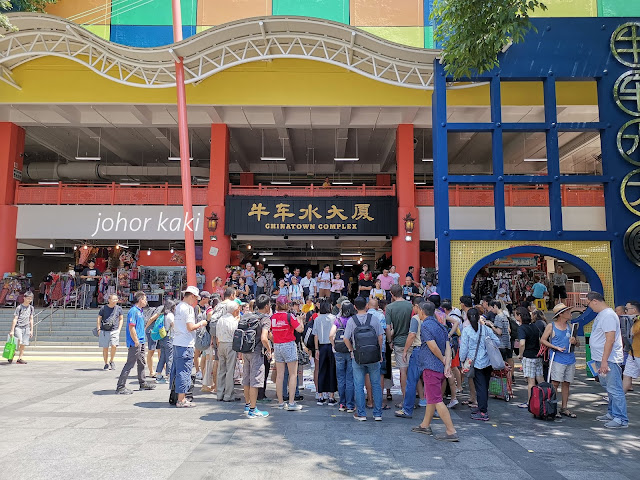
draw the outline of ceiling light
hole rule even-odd
[[[409,242],[412,241],[412,236],[410,235],[406,235],[405,237],[405,241]]]
[[[313,243],[311,243],[310,247],[313,251],[314,247]]]
[[[262,161],[286,161],[286,158],[284,157],[267,157],[264,156],[260,157],[261,162]]]
[[[275,263],[273,264],[269,264],[270,267],[284,267],[285,265],[286,264]]]
[[[363,259],[361,256],[359,259],[359,262],[362,262],[363,260]]]
[[[129,247],[128,245],[124,245],[124,244],[119,243],[115,246],[118,248],[128,249]]]
[[[263,258],[263,262],[266,262],[266,258]]]
[[[422,162],[433,162],[433,158],[424,158],[423,157]]]
[[[271,185],[290,185],[293,184],[289,181],[270,181]]]
[[[75,160],[82,161],[101,161],[101,157],[80,156],[79,156],[77,156],[76,155]]]
[[[547,158],[541,158],[537,159],[533,158],[526,158],[522,161],[527,162],[547,162]]]
[[[170,249],[170,253],[173,254],[174,253],[174,249],[172,246]]]
[[[45,251],[44,250],[43,255],[52,256],[62,256],[66,254],[66,252],[62,251]]]
[[[359,266],[361,263],[361,261],[360,261],[357,262]]]
[[[151,255],[151,251],[149,248],[147,251],[147,255],[150,256]]]
[[[38,184],[41,185],[58,185],[59,183],[60,182],[46,181],[39,181]]]
[[[342,264],[337,264],[334,266],[338,267],[342,267]]]
[[[349,181],[344,181],[346,182],[332,182],[333,185],[353,185],[353,182]]]
[[[251,250],[252,248],[251,244],[248,244],[247,247],[248,250]]]
[[[54,248],[53,242],[52,244],[51,242],[49,248],[52,249]]]
[[[258,261],[256,261],[256,266],[259,266],[260,264],[260,262]]]
[[[120,248],[119,244],[118,246],[117,244],[115,247],[116,250],[119,250]]]
[[[87,250],[88,249],[88,245],[85,244],[83,248],[85,249],[83,250]]]
[[[357,157],[349,158],[341,157],[338,157],[334,158],[334,161],[339,162],[354,162],[359,161],[359,158]]]
[[[272,252],[263,252],[258,254],[261,256],[272,256],[275,254]]]
[[[360,256],[363,254],[360,252],[356,252],[358,253],[340,253],[341,256]]]
[[[426,182],[420,181],[418,182],[414,182],[414,185],[426,185]]]
[[[181,159],[181,157],[178,157],[172,156],[167,158],[169,159],[167,160],[172,161],[180,161]],[[189,161],[193,161],[193,157],[189,157]]]
[[[344,264],[344,267],[352,267],[355,265],[351,264]]]
[[[75,245],[74,244],[73,250],[76,251],[77,251],[78,247]]]
[[[121,186],[138,186],[141,184],[137,182],[133,182],[131,183],[120,183]]]

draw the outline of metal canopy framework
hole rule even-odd
[[[78,25],[61,18],[44,14],[18,13],[9,15],[11,22],[20,29],[0,39],[0,79],[19,89],[10,72],[20,65],[42,56],[55,56],[75,61],[86,66],[98,74],[121,84],[144,88],[175,88],[175,60],[180,57],[184,58],[186,84],[196,84],[214,74],[235,66],[255,61],[285,58],[314,60],[342,67],[353,72],[384,83],[415,89],[433,90],[433,63],[441,51],[402,46],[379,38],[350,26],[326,20],[302,17],[268,17],[243,20],[212,28],[177,44],[155,48],[136,48],[115,44],[104,40]]]

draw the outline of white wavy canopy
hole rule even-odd
[[[126,85],[145,88],[166,88],[175,86],[175,62],[179,57],[184,60],[186,84],[195,84],[214,74],[234,66],[256,61],[282,58],[309,59],[339,66],[358,74],[389,84],[410,88],[432,90],[433,63],[441,51],[402,46],[382,39],[347,25],[315,18],[276,16],[246,19],[214,27],[174,45],[152,48],[135,48],[106,41],[78,25],[61,18],[45,14],[15,13],[9,15],[11,22],[20,29],[0,39],[0,79],[18,88],[10,73],[14,68],[33,59],[45,56],[55,56],[72,60],[113,81]]]

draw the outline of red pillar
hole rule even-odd
[[[396,179],[398,206],[398,236],[392,238],[392,259],[397,268],[397,273],[401,274],[400,283],[405,282],[403,277],[407,272],[409,266],[415,266],[414,279],[419,274],[420,264],[420,250],[419,217],[415,199],[414,168],[414,129],[412,124],[402,124],[397,127],[396,142],[396,160],[397,164]],[[406,240],[405,223],[404,218],[409,213],[415,219],[411,242]]]
[[[254,184],[254,173],[252,172],[241,172],[240,175],[240,185],[243,186],[253,186]]]
[[[17,222],[17,208],[14,204],[16,187],[20,183],[13,177],[14,169],[22,172],[25,135],[25,131],[20,127],[11,123],[0,122],[0,225],[3,225],[0,229],[0,276],[6,272],[13,272],[16,268],[17,242],[16,234]]]
[[[205,210],[205,216],[209,216],[214,211],[218,217],[218,225],[214,235],[209,232],[205,223],[203,231],[203,265],[206,277],[206,288],[211,289],[213,279],[217,276],[225,277],[225,265],[230,264],[231,250],[231,238],[224,234],[225,226],[225,199],[228,192],[229,178],[229,145],[230,139],[227,124],[212,124],[211,131],[210,176],[207,192],[207,206]],[[212,235],[216,236],[217,240],[211,240]]]

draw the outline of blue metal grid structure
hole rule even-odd
[[[622,180],[633,167],[619,153],[616,141],[619,129],[631,118],[614,101],[614,86],[617,79],[630,69],[612,55],[612,33],[625,22],[640,22],[637,18],[534,19],[537,32],[531,31],[523,43],[512,46],[501,58],[500,68],[469,80],[476,82],[490,82],[491,123],[447,123],[446,85],[449,80],[443,67],[437,60],[435,66],[433,104],[435,222],[441,295],[451,296],[451,277],[441,272],[451,272],[450,242],[456,240],[512,240],[516,241],[590,240],[607,241],[611,244],[615,302],[620,303],[638,297],[636,282],[640,277],[640,267],[625,254],[625,232],[638,219],[625,204],[621,189]],[[449,184],[476,184],[491,184],[494,188],[495,230],[454,230],[449,227]],[[547,184],[549,188],[550,231],[506,230],[504,184]],[[563,231],[561,185],[580,184],[604,184],[607,231]],[[492,175],[448,175],[448,132],[490,132],[492,136]],[[600,131],[603,162],[602,175],[564,175],[560,173],[558,131]],[[503,132],[546,132],[547,175],[505,175],[503,159]],[[501,84],[508,81],[539,81],[543,82],[545,121],[540,123],[503,123],[501,116]],[[556,82],[593,80],[597,81],[599,123],[557,123]],[[640,43],[633,42],[632,51]],[[464,285],[468,294],[469,282]],[[512,253],[504,250],[501,255]]]

